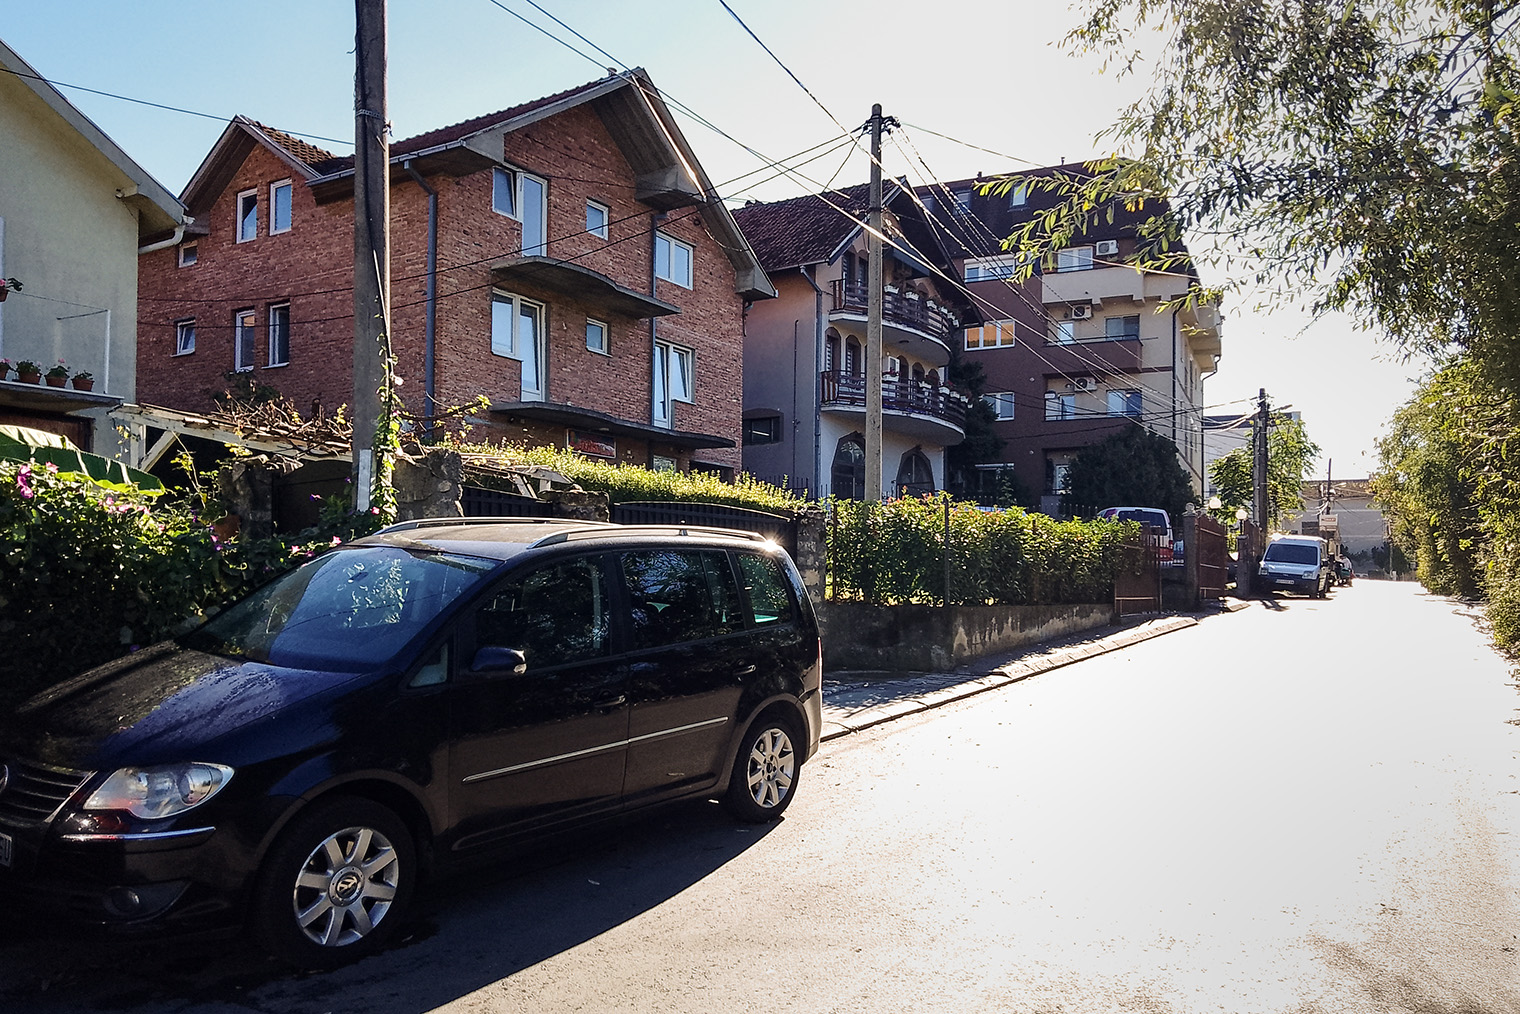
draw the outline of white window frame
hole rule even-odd
[[[198,263],[198,241],[190,241],[181,244],[177,252],[177,266],[181,268],[191,267]]]
[[[586,203],[587,213],[587,233],[605,240],[608,236],[608,228],[610,221],[610,207],[599,202],[587,199]],[[601,226],[594,228],[591,223],[591,217],[593,210],[601,215]]]
[[[254,368],[253,360],[256,349],[256,311],[250,307],[234,311],[234,372],[251,372]],[[245,355],[245,338],[247,346]]]
[[[175,356],[194,354],[195,348],[195,318],[186,318],[175,322],[176,333],[175,338],[176,344]]]
[[[492,211],[517,221],[524,227],[519,250],[522,256],[541,256],[547,253],[548,232],[547,227],[547,180],[530,173],[506,167],[494,167],[493,172]],[[536,184],[539,190],[539,198],[534,204],[534,215],[527,214],[529,203],[524,192],[525,180]],[[502,191],[502,181],[505,177],[506,192],[510,197],[513,206],[509,212],[498,207],[496,198]],[[533,236],[528,236],[527,231],[533,220],[537,221],[538,233]]]
[[[267,328],[269,341],[268,360],[268,367],[279,367],[288,366],[290,362],[291,326],[291,304],[287,302],[269,305],[267,309]],[[277,317],[283,317],[285,356],[283,360],[276,360],[278,343],[276,332]]]
[[[276,235],[291,231],[293,221],[293,185],[290,179],[272,183],[269,188],[269,208],[268,219],[269,235]],[[276,212],[278,205],[276,194],[282,189],[287,192],[287,214],[290,220],[281,228],[276,228]]]
[[[994,392],[984,394],[983,399],[992,408],[997,421],[1007,421],[1015,419],[1015,392]]]
[[[587,343],[588,350],[602,355],[610,355],[610,330],[607,323],[587,317],[586,323]],[[593,344],[593,330],[600,332],[600,343]]]
[[[240,192],[237,196],[235,203],[235,226],[236,242],[241,243],[253,241],[258,237],[258,199],[259,193],[257,189],[251,189]],[[245,223],[248,215],[245,209],[246,202],[252,200],[252,222],[248,223],[249,227],[245,229]]]
[[[1075,321],[1053,321],[1052,336],[1051,340],[1053,344],[1065,345],[1074,343],[1078,340],[1075,335]]]
[[[1015,323],[1012,319],[1000,321],[989,321],[976,328],[967,328],[963,335],[964,350],[971,351],[1017,347]],[[982,337],[978,344],[973,345],[969,336],[973,330],[981,333]],[[991,342],[987,338],[987,329],[993,329],[993,336]]]
[[[546,395],[547,379],[545,367],[546,347],[546,306],[541,302],[523,297],[505,290],[492,289],[491,354],[513,359],[524,365],[522,400],[542,400]],[[531,360],[527,355],[527,350],[519,332],[519,323],[526,310],[535,318],[535,346]],[[532,386],[528,382],[527,369],[530,364],[535,367]],[[504,326],[497,307],[505,308],[500,313],[508,315]]]
[[[1017,274],[1019,267],[1019,258],[1012,256],[994,257],[970,259],[964,262],[963,274],[965,282],[970,283],[985,281],[1011,279]]]
[[[1056,252],[1056,269],[1057,273],[1084,270],[1090,270],[1094,268],[1094,249],[1092,245],[1084,245],[1062,248]]]
[[[1047,391],[1045,395],[1045,421],[1068,421],[1076,418],[1076,398],[1074,393],[1065,393],[1054,391]]]
[[[652,420],[656,426],[673,427],[675,402],[694,404],[696,359],[695,351],[662,338],[654,340],[652,390],[653,399]]]
[[[1136,340],[1140,339],[1139,328],[1140,315],[1136,314],[1109,316],[1104,317],[1104,339],[1109,340]],[[1133,336],[1126,334],[1113,334],[1109,322],[1118,321],[1122,322],[1130,320],[1135,321],[1135,332]]]
[[[1140,418],[1143,414],[1142,392],[1138,389],[1112,389],[1107,392],[1107,414],[1112,417],[1119,417]]]
[[[664,232],[657,231],[655,241],[655,271],[656,277],[688,289],[693,289],[694,274],[695,249],[692,245],[684,242]],[[677,250],[685,252],[685,278],[675,277],[678,260],[675,255]]]
[[[515,219],[518,219],[518,197],[516,173],[510,169],[498,166],[493,168],[491,205],[494,213]],[[512,206],[504,211],[498,204],[498,199],[504,192]]]

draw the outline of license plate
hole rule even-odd
[[[1291,585],[1295,582],[1291,579],[1280,579],[1276,579],[1275,583],[1282,585]]]
[[[13,848],[12,839],[6,834],[0,833],[0,867],[8,867],[12,866]]]

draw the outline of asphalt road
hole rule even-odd
[[[781,823],[741,829],[708,805],[685,807],[592,841],[454,881],[432,892],[410,938],[386,954],[333,973],[294,977],[232,940],[103,945],[47,936],[0,918],[0,1011],[248,1012],[575,1011],[1206,1012],[1499,1014],[1520,1009],[1520,690],[1467,609],[1409,586],[1361,582],[1326,602],[1286,598],[831,742],[804,774],[799,799]]]

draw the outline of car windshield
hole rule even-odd
[[[1115,515],[1115,520],[1136,522],[1141,524],[1159,528],[1167,527],[1166,521],[1161,512],[1153,510],[1130,509],[1118,511]]]
[[[1265,561],[1291,564],[1312,565],[1318,564],[1319,556],[1317,548],[1311,545],[1292,543],[1277,542],[1269,545],[1263,558]]]
[[[284,667],[359,672],[384,664],[436,617],[496,566],[494,560],[379,546],[337,550],[315,560],[261,588],[179,640],[187,648]]]

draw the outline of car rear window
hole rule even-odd
[[[1263,558],[1265,561],[1294,564],[1313,565],[1319,563],[1319,553],[1317,547],[1296,543],[1277,542],[1269,545]]]
[[[1154,510],[1147,510],[1132,509],[1119,511],[1116,516],[1117,520],[1130,521],[1163,529],[1168,527],[1165,516],[1162,512]]]
[[[792,618],[792,602],[787,590],[787,583],[779,562],[772,557],[749,553],[739,553],[738,558],[740,574],[748,597],[754,625],[761,626],[789,622]]]
[[[621,568],[630,599],[629,623],[633,649],[642,649],[703,639],[743,629],[737,589],[726,552],[719,551],[652,550],[623,554]]]

